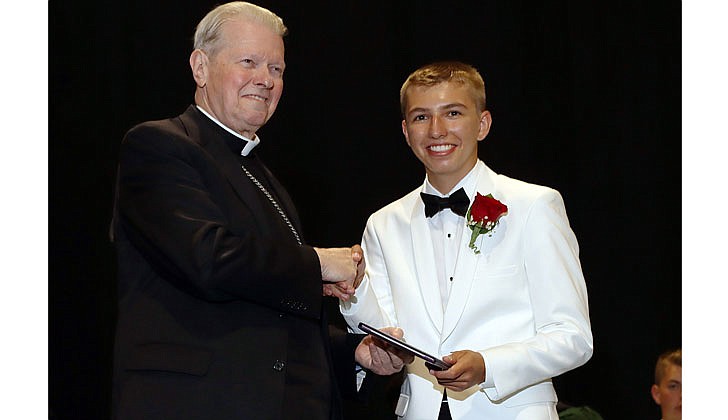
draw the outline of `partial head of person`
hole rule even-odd
[[[654,383],[651,388],[651,393],[655,403],[660,406],[663,420],[682,420],[682,386],[681,349],[667,351],[663,353],[658,357],[655,368],[655,374]]]
[[[483,78],[475,68],[468,64],[454,61],[450,62],[437,62],[423,66],[409,75],[400,90],[400,102],[403,119],[402,129],[408,145],[425,167],[429,182],[442,193],[447,194],[475,165],[478,159],[477,144],[487,136],[492,123],[490,112],[486,108],[486,96]]]
[[[271,118],[281,97],[283,88],[283,75],[285,68],[283,37],[287,34],[287,29],[281,18],[269,10],[247,2],[231,2],[219,6],[208,13],[198,24],[194,36],[194,48],[189,61],[196,84],[195,103],[224,125],[250,139],[254,139],[256,131]]]

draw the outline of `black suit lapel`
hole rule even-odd
[[[279,220],[282,227],[286,225],[273,206],[258,187],[246,176],[241,167],[240,157],[234,155],[226,144],[223,136],[228,134],[220,127],[203,115],[192,105],[179,117],[190,137],[197,140],[202,147],[210,154],[242,202],[250,208],[253,214],[260,215],[260,220]],[[283,187],[261,161],[258,161],[270,184],[271,192],[275,197],[300,236],[301,232],[300,221],[290,197]],[[290,237],[295,240],[291,232]],[[284,230],[289,230],[286,226]]]
[[[287,191],[267,167],[262,160],[258,157],[260,165],[275,195],[278,200],[279,204],[297,231],[302,242],[305,242],[303,238],[301,222],[294,204],[293,201]]]
[[[258,189],[244,174],[235,156],[227,146],[217,126],[192,105],[179,117],[190,138],[198,141],[201,147],[210,155],[243,203],[250,208],[253,214],[269,217],[270,211],[266,203],[258,199],[251,199],[261,193]]]

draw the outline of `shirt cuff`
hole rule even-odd
[[[486,356],[485,352],[479,352],[483,358],[485,367],[485,381],[478,385],[482,391],[488,388],[495,388],[495,382],[489,366],[489,362]]]

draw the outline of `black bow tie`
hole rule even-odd
[[[470,200],[462,187],[448,197],[439,197],[435,195],[428,194],[420,192],[420,195],[425,205],[425,216],[429,218],[446,208],[450,208],[454,213],[464,217],[466,215]]]

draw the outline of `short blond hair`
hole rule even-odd
[[[654,383],[659,385],[662,380],[665,376],[670,365],[675,365],[681,367],[681,348],[677,348],[679,349],[669,350],[664,352],[658,357],[655,368],[655,374]]]
[[[214,55],[217,51],[219,42],[221,35],[221,28],[225,22],[235,19],[243,19],[268,26],[272,31],[282,37],[288,34],[288,30],[281,18],[269,10],[251,3],[239,1],[235,1],[218,6],[212,10],[198,23],[194,36],[193,48],[202,50],[210,55]]]
[[[403,84],[400,90],[400,103],[402,116],[405,117],[407,104],[406,102],[408,89],[413,86],[420,86],[431,87],[444,82],[457,82],[469,87],[474,99],[479,112],[486,110],[486,96],[484,80],[476,68],[468,64],[456,61],[443,61],[428,64],[421,67],[411,73]]]

